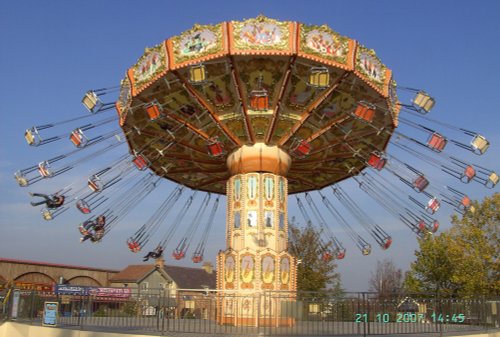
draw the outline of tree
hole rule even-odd
[[[299,262],[297,269],[297,290],[302,291],[319,291],[329,289],[340,289],[340,278],[339,274],[335,272],[337,266],[333,259],[325,261],[321,256],[325,249],[329,249],[332,242],[322,244],[321,235],[321,231],[316,230],[310,223],[304,228],[297,227],[291,223],[289,226],[289,252],[296,257]]]
[[[379,298],[386,298],[390,297],[393,293],[399,293],[402,287],[403,275],[402,270],[395,266],[392,260],[386,259],[382,261],[377,261],[375,273],[372,272],[371,278],[369,282],[370,290],[378,293]]]
[[[500,194],[496,193],[492,196],[485,198],[482,203],[474,202],[475,211],[466,213],[460,218],[454,214],[452,218],[452,228],[434,237],[429,236],[419,239],[419,250],[415,252],[416,260],[411,264],[411,268],[405,280],[405,287],[411,291],[423,291],[438,292],[445,295],[466,297],[479,294],[496,294],[500,293],[499,239],[498,235],[500,223]]]

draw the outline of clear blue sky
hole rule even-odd
[[[76,227],[83,217],[73,209],[50,223],[42,220],[37,210],[29,205],[28,191],[52,191],[78,178],[73,172],[67,177],[26,188],[19,188],[13,178],[14,172],[60,153],[58,146],[35,149],[27,146],[23,138],[24,130],[33,125],[62,120],[85,113],[79,101],[86,89],[117,85],[125,72],[143,52],[145,48],[188,29],[195,23],[208,24],[254,17],[261,13],[274,19],[299,21],[309,24],[326,24],[343,35],[356,39],[367,47],[374,48],[385,64],[392,69],[398,84],[422,88],[433,94],[439,102],[432,114],[433,118],[478,131],[486,135],[493,145],[484,157],[467,156],[471,160],[499,171],[498,97],[500,90],[500,1],[494,1],[261,1],[91,1],[82,2],[66,1],[0,1],[0,194],[0,257],[121,269],[128,264],[139,263],[140,257],[129,252],[124,243],[125,238],[141,225],[153,210],[143,205],[120,225],[99,245],[79,244]],[[352,193],[396,238],[393,247],[384,253],[375,247],[372,256],[362,257],[349,242],[345,242],[350,254],[339,266],[345,288],[349,290],[366,290],[371,270],[378,260],[391,257],[400,268],[407,269],[417,244],[414,235],[394,219],[375,207],[353,186]],[[224,218],[222,210],[218,216],[217,229],[213,232],[207,257],[214,262],[217,250],[224,248]],[[473,185],[464,187],[475,200],[493,192]],[[450,208],[442,208],[440,215],[444,229],[449,227]],[[152,199],[159,199],[171,190],[171,186],[165,183]],[[178,264],[169,258],[168,263]]]

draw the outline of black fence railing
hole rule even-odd
[[[374,293],[345,293],[339,296],[328,293],[251,292],[242,294],[209,290],[180,290],[172,291],[157,289],[120,291],[118,287],[116,292],[75,294],[60,294],[27,290],[12,290],[1,302],[0,318],[32,324],[42,324],[45,302],[54,302],[58,304],[57,326],[85,330],[122,332],[158,335],[173,332],[178,334],[187,333],[239,335],[323,336],[342,335],[365,336],[374,335],[411,334],[466,332],[497,330],[500,325],[500,299],[479,297],[472,299],[458,299],[440,298],[436,296],[395,294],[381,298]]]

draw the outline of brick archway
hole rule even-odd
[[[95,286],[102,287],[103,285],[101,284],[95,279],[91,277],[85,276],[77,276],[70,279],[66,280],[67,283],[71,285],[86,286]]]

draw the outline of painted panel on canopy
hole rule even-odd
[[[132,86],[132,95],[135,96],[137,95],[155,81],[165,74],[168,70],[168,57],[165,42],[163,42],[153,47],[145,49],[145,53],[140,57],[137,63],[128,70],[128,76]]]
[[[128,76],[124,76],[126,77],[122,80],[120,84],[120,90],[118,99],[115,104],[116,109],[119,117],[119,125],[122,126],[124,125],[127,115],[128,110],[131,105],[132,99],[132,92],[130,80],[129,81]]]
[[[299,24],[298,56],[310,59],[346,70],[353,70],[354,64],[355,41],[341,35],[334,31],[326,25],[319,26],[313,25],[311,26],[303,24]]]
[[[215,25],[195,25],[189,30],[182,33],[181,35],[170,38],[167,42],[170,59],[170,65],[172,69],[177,69],[181,67],[206,61],[226,55],[228,51],[226,33],[226,23],[223,22]]]
[[[283,22],[271,19],[261,15],[244,21],[232,21],[228,23],[230,44],[230,54],[255,54],[278,55],[290,55],[294,53],[296,49],[295,42],[296,26],[294,22],[284,21]]]
[[[388,89],[391,78],[391,72],[380,60],[373,49],[369,49],[359,44],[358,44],[356,49],[355,66],[355,73],[363,80],[385,97],[388,97]]]

